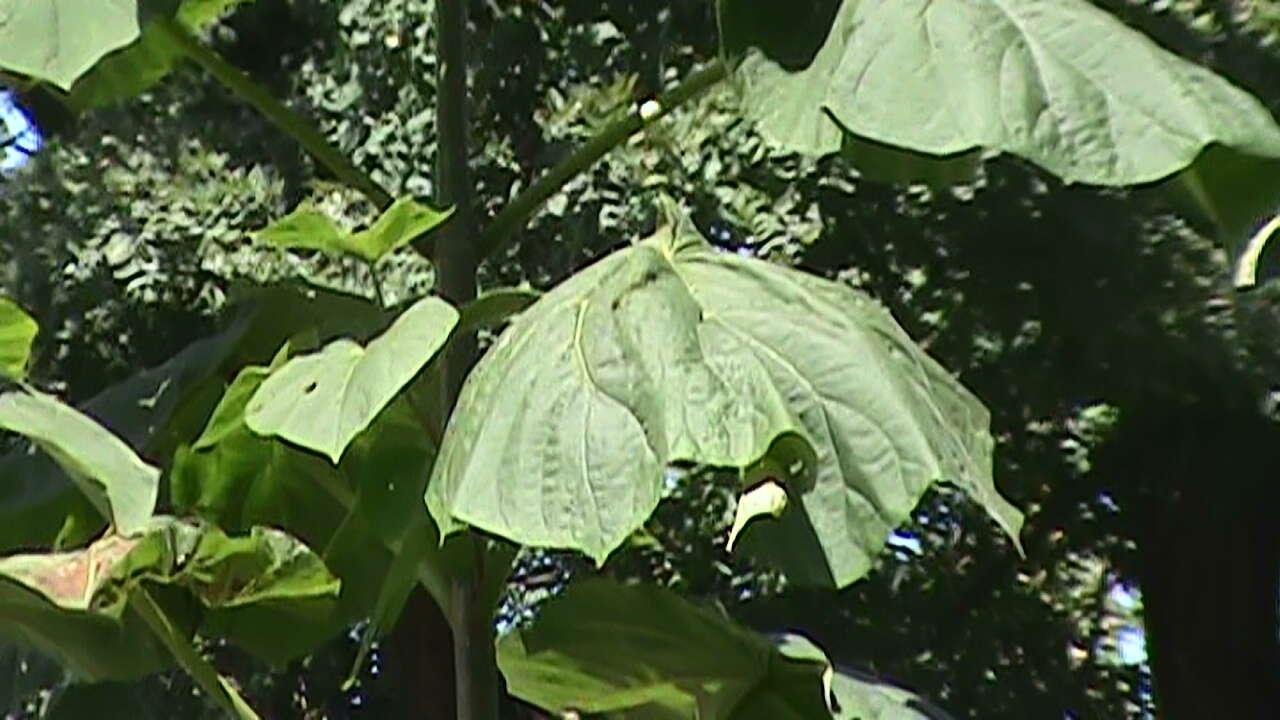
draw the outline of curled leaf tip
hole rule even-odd
[[[743,493],[738,502],[734,521],[728,540],[727,549],[731,552],[737,539],[742,531],[751,520],[762,515],[769,515],[776,518],[781,516],[788,503],[785,489],[773,480],[766,480]]]

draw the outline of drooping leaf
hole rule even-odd
[[[696,717],[708,720],[742,718],[811,719],[828,715],[823,676],[825,656],[818,663],[807,657],[795,659],[777,649],[770,639],[734,623],[719,612],[696,606],[667,589],[649,586],[623,586],[601,579],[573,584],[564,594],[546,603],[530,627],[512,632],[498,642],[498,662],[512,694],[547,710],[615,713],[620,717],[681,720]],[[761,705],[774,714],[760,713]]]
[[[24,0],[0,0],[0,70],[18,73],[51,83],[65,90],[103,56],[134,41],[139,35],[141,23],[139,0],[46,0],[39,2]]]
[[[43,393],[32,391],[0,394],[0,427],[25,435],[49,454],[70,475],[82,492],[122,535],[131,535],[142,530],[152,515],[158,492],[159,471],[141,460],[129,445],[91,418]]]
[[[384,211],[368,229],[353,233],[340,229],[326,213],[317,207],[303,204],[285,217],[254,234],[255,238],[279,247],[311,249],[334,253],[351,255],[370,263],[375,263],[389,253],[407,244],[446,221],[452,213],[452,209],[440,211],[418,203],[408,195],[399,199]]]
[[[314,553],[280,530],[256,527],[247,536],[229,537],[214,527],[157,515],[148,522],[145,533],[130,538],[110,533],[82,549],[70,552],[21,554],[0,558],[0,615],[18,639],[70,662],[72,667],[91,679],[126,679],[154,670],[163,659],[127,610],[138,592],[184,591],[195,597],[205,609],[205,627],[224,630],[233,642],[260,642],[264,636],[293,645],[294,653],[306,650],[307,627],[316,605],[332,604],[339,585]],[[188,637],[195,628],[159,606],[150,609],[165,616],[166,631],[161,644],[171,650],[176,636]],[[132,637],[120,634],[130,629]]]
[[[265,287],[237,288],[233,297],[242,310],[220,332],[191,344],[161,366],[143,371],[97,394],[81,409],[150,457],[168,458],[200,432],[228,380],[245,364],[267,362],[286,340],[299,332],[322,341],[345,335],[364,337],[389,323],[390,315],[363,298],[284,284]],[[44,454],[18,450],[0,459],[0,551],[43,546],[78,547],[102,531],[104,520],[57,464]],[[316,512],[316,508],[296,499],[281,506],[299,513]]]
[[[265,380],[248,405],[245,418],[250,429],[264,436],[278,436],[298,445],[324,454],[337,464],[347,446],[442,348],[458,321],[458,313],[450,304],[434,296],[419,301],[399,316],[390,328],[364,348],[348,339],[334,341],[318,353],[294,358]]]
[[[988,413],[973,396],[911,341],[882,307],[846,286],[711,248],[685,220],[647,240],[613,254],[560,284],[518,317],[470,374],[449,425],[427,494],[432,513],[445,533],[467,523],[527,545],[580,549],[600,562],[646,520],[658,501],[664,467],[677,460],[744,469],[768,454],[801,471],[785,479],[794,500],[778,521],[754,523],[742,539],[788,553],[777,559],[794,579],[844,586],[865,573],[892,528],[903,521],[930,484],[944,479],[965,488],[1016,539],[1022,516],[993,488]]]
[[[951,155],[983,147],[1024,157],[1068,181],[1119,186],[1153,181],[1183,169],[1211,142],[1261,157],[1280,157],[1280,128],[1258,100],[1209,70],[1174,55],[1085,0],[814,0],[796,5],[743,0],[718,0],[721,36],[728,55],[746,54],[738,71],[745,111],[769,138],[792,151],[823,154],[839,151],[845,129],[860,138],[933,155]]]
[[[25,376],[33,342],[38,330],[36,322],[18,305],[8,298],[0,297],[0,377],[11,379],[20,379]]]

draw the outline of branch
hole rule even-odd
[[[546,201],[577,175],[586,170],[615,147],[640,130],[701,93],[727,76],[728,69],[723,60],[717,60],[694,72],[682,84],[657,98],[658,112],[643,118],[640,113],[632,113],[608,126],[580,147],[522,192],[499,213],[481,235],[477,254],[479,258],[486,258],[503,249],[509,240]]]
[[[392,196],[350,161],[343,153],[327,141],[317,128],[304,117],[277,100],[273,94],[242,71],[228,63],[213,50],[203,45],[185,26],[173,19],[161,19],[154,22],[155,27],[187,57],[212,75],[235,95],[263,114],[271,123],[294,139],[321,164],[342,182],[362,192],[380,210],[385,210],[392,202]]]

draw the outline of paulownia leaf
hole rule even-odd
[[[694,605],[669,590],[650,586],[624,586],[598,579],[572,585],[564,595],[548,601],[530,627],[515,631],[498,641],[498,662],[512,694],[552,712],[608,713],[615,718],[734,720],[804,720],[826,717],[853,718],[927,718],[908,711],[905,703],[898,704],[899,715],[882,714],[885,707],[847,676],[837,676],[823,652],[804,638],[789,634],[773,640],[736,624],[720,613]]]
[[[248,427],[263,436],[276,436],[326,455],[336,464],[349,444],[443,347],[457,323],[459,315],[450,304],[434,296],[418,301],[395,320],[389,329],[365,347],[345,338],[331,343],[318,353],[294,358],[268,377],[249,403],[245,417]]]
[[[179,589],[194,596],[206,608],[205,625],[235,629],[231,639],[254,641],[273,629],[277,641],[298,644],[316,603],[331,603],[338,592],[338,582],[305,546],[279,530],[256,527],[247,536],[229,537],[215,527],[157,515],[148,522],[145,532],[131,538],[109,533],[85,548],[69,552],[22,554],[0,558],[0,616],[7,620],[0,627],[37,648],[69,661],[73,667],[91,679],[125,679],[154,669],[162,660],[148,634],[125,610],[138,590]],[[164,620],[171,630],[189,635],[193,628],[179,629],[172,617]],[[294,630],[292,634],[280,631],[281,626]],[[162,638],[166,647],[174,639]]]
[[[159,471],[141,460],[127,444],[96,421],[49,395],[32,391],[0,394],[0,427],[25,435],[52,456],[77,484],[79,488],[122,535],[131,535],[142,530],[151,516],[157,499]]]
[[[31,347],[38,330],[36,322],[18,305],[8,298],[0,297],[0,377],[11,379],[20,379],[25,376],[30,355]]]
[[[154,23],[145,23],[141,29],[140,36],[132,43],[107,55],[76,81],[70,90],[69,101],[74,108],[84,110],[132,98],[151,88],[168,74],[183,57],[182,50],[160,26]],[[183,0],[171,15],[184,27],[194,32],[202,30],[231,8],[251,0]]]
[[[397,399],[352,443],[337,467],[319,456],[275,439],[251,433],[244,420],[245,406],[274,368],[252,366],[245,368],[227,390],[204,431],[191,448],[180,449],[170,476],[173,505],[233,529],[269,522],[299,536],[314,547],[324,547],[326,565],[344,581],[337,615],[314,622],[315,632],[335,634],[357,619],[373,615],[374,635],[393,624],[413,583],[427,584],[438,598],[443,598],[448,573],[437,561],[451,552],[450,547],[440,548],[439,535],[419,500],[435,451],[416,414],[405,399]]]
[[[1207,145],[1215,142],[1253,156],[1280,157],[1280,130],[1260,101],[1207,69],[1173,55],[1086,0],[811,0],[799,3],[774,3],[757,0],[718,0],[722,40],[729,55],[748,51],[739,70],[745,112],[758,121],[763,134],[790,150],[822,154],[839,151],[844,128],[862,138],[935,155],[950,155],[984,147],[1021,156],[1067,180],[1105,185],[1127,185],[1157,180],[1188,166]]]
[[[836,706],[833,716],[836,720],[954,720],[953,716],[917,694],[864,673],[842,668],[838,668],[832,675],[831,690]]]
[[[82,409],[149,457],[172,457],[176,448],[198,434],[234,371],[248,363],[267,362],[286,339],[300,332],[322,341],[345,335],[363,337],[386,326],[392,317],[364,298],[282,284],[268,287],[237,288],[234,296],[242,311],[220,332],[194,343],[159,367],[145,370],[91,398]],[[101,533],[104,520],[48,455],[17,450],[0,458],[0,551],[37,546],[76,547]],[[280,506],[297,515],[318,514],[314,503],[305,503],[294,497]],[[225,459],[212,472],[243,467]],[[242,489],[234,495],[243,503],[246,493],[236,481],[230,483]],[[328,464],[307,453],[297,453],[323,466]],[[260,488],[247,481],[247,488]]]
[[[803,470],[786,481],[793,499],[781,519],[753,523],[742,540],[760,534],[791,554],[781,560],[792,578],[843,587],[866,572],[892,528],[902,522],[931,483],[945,479],[967,489],[1016,540],[1022,515],[997,494],[992,479],[989,415],[980,402],[912,342],[880,305],[846,286],[712,248],[688,222],[680,219],[651,238],[609,256],[553,289],[516,319],[474,369],[460,395],[428,488],[427,502],[443,532],[467,523],[526,545],[579,549],[600,562],[646,520],[659,500],[664,468],[677,460],[744,469],[768,454]]]
[[[421,204],[407,196],[399,199],[383,212],[368,229],[353,233],[340,229],[324,211],[314,206],[302,205],[286,216],[253,235],[256,239],[284,248],[301,248],[351,255],[370,263],[375,263],[387,254],[403,246],[445,222],[452,213],[452,208],[442,212]]]
[[[141,23],[139,0],[0,0],[0,69],[47,81],[65,90],[69,89],[74,81],[107,53],[131,43],[138,37]]]

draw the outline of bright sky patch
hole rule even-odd
[[[31,117],[17,105],[12,93],[6,90],[0,90],[0,172],[9,172],[17,169],[26,164],[42,145],[42,138]]]

